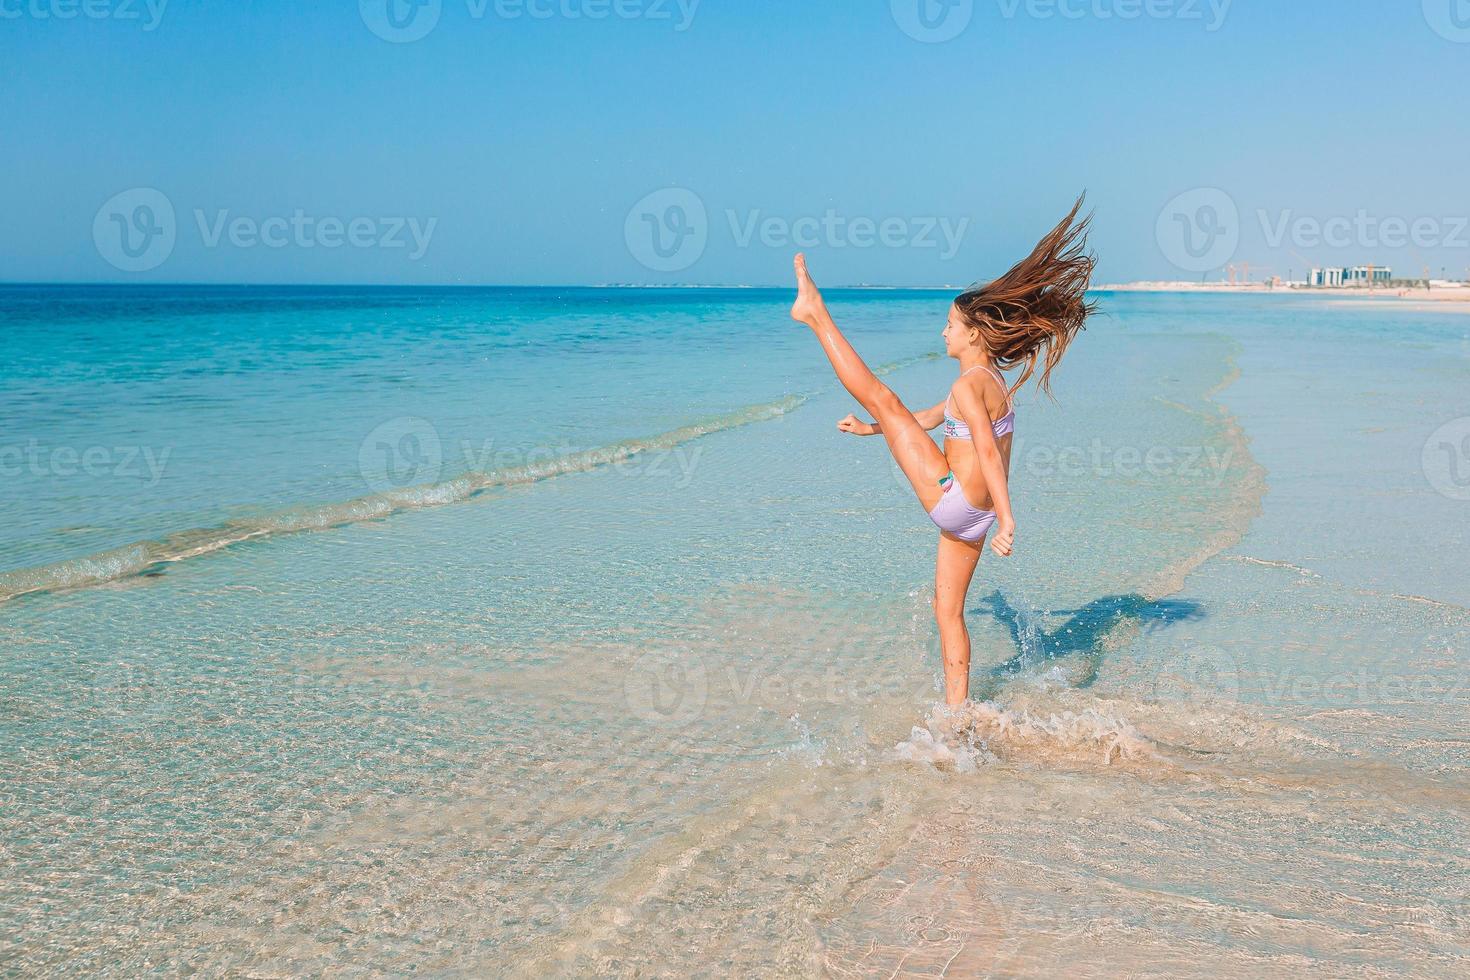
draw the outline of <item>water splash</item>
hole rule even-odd
[[[1008,709],[995,704],[969,701],[953,709],[937,703],[924,727],[914,726],[909,738],[894,747],[892,756],[901,761],[922,763],[969,773],[986,764],[1015,760],[1039,763],[1112,765],[1116,763],[1159,759],[1152,741],[1124,719],[1096,706],[1077,711],[1033,712],[1030,708]]]

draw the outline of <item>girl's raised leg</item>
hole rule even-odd
[[[910,482],[921,504],[927,512],[936,506],[943,494],[937,482],[950,471],[945,458],[928,434],[894,392],[871,371],[838,328],[828,312],[819,290],[807,271],[804,255],[798,254],[794,260],[799,293],[791,316],[813,329],[839,380],[854,398],[858,400],[880,425],[891,452]]]

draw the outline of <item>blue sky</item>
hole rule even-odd
[[[199,2],[150,0],[0,0],[0,215],[0,280],[412,283],[785,283],[798,242],[826,283],[962,284],[1004,271],[1086,188],[1096,209],[1100,280],[1219,277],[1227,263],[1298,276],[1311,264],[1374,262],[1463,278],[1470,263],[1463,98],[1470,85],[1470,0],[681,0],[416,0]]]

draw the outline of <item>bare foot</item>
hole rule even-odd
[[[825,303],[817,286],[812,279],[808,271],[804,254],[799,253],[795,256],[794,264],[798,288],[798,296],[790,314],[793,319],[814,327],[817,322],[826,312]]]

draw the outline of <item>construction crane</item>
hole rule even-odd
[[[1309,270],[1314,267],[1314,263],[1307,259],[1294,249],[1288,249],[1291,255],[1297,260],[1303,263],[1305,267]],[[1309,271],[1307,281],[1310,286],[1310,273]],[[1289,274],[1289,279],[1291,278]]]

